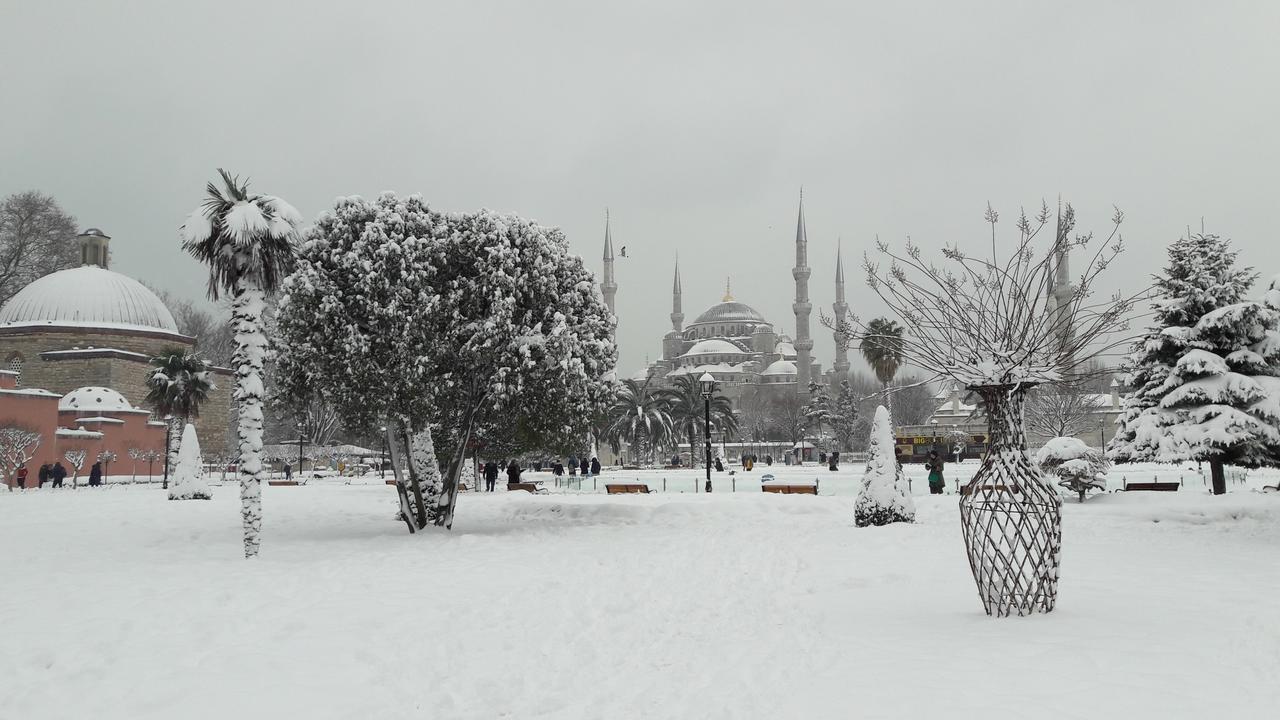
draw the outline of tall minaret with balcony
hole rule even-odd
[[[803,209],[803,190],[801,188],[795,244],[795,266],[792,271],[795,282],[795,298],[793,309],[795,315],[796,337],[793,344],[797,354],[797,389],[800,394],[807,394],[811,373],[811,353],[813,342],[810,336],[810,317],[812,306],[809,300],[808,286],[811,270],[807,263],[807,237]]]
[[[684,346],[682,334],[684,315],[682,311],[682,287],[677,254],[675,266],[672,293],[672,311],[670,317],[672,324],[672,330],[668,332],[664,338],[664,359],[673,360],[681,355],[684,350]]]
[[[834,371],[831,382],[833,391],[838,391],[842,381],[846,380],[851,366],[848,359],[846,343],[848,339],[846,333],[842,331],[843,323],[847,317],[848,309],[845,292],[845,281],[842,260],[842,247],[838,240],[837,261],[835,275],[835,301],[833,305],[834,319],[837,328],[834,333],[835,353]]]
[[[614,258],[614,250],[612,245],[610,223],[608,211],[606,209],[606,225],[603,258],[603,275],[601,288],[604,300],[611,314],[614,314],[616,319],[615,300],[618,287],[615,279]]]

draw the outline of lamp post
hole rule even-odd
[[[704,422],[706,479],[705,490],[708,494],[712,492],[711,473],[711,445],[709,416],[710,398],[714,389],[714,377],[708,373],[704,373],[699,380],[702,396],[704,400]]]
[[[380,435],[382,442],[380,460],[380,479],[385,479],[386,449],[386,427],[380,427]]]
[[[173,415],[165,415],[164,420],[166,425],[164,475],[162,483],[162,489],[167,489],[170,469],[171,440],[173,432]]]
[[[952,424],[952,437],[955,455],[957,465],[960,461],[961,448],[958,439],[958,427],[956,424]]]
[[[303,435],[304,426],[302,422],[298,422],[296,426],[298,430],[299,458],[298,476],[301,478],[303,470],[303,449],[305,441]]]
[[[1098,429],[1099,427],[1100,441],[1100,451],[1105,452],[1105,447],[1106,443],[1105,438],[1105,420],[1099,420]]]
[[[932,428],[932,448],[935,453],[938,450],[937,437],[937,432],[938,420],[935,418],[930,420]]]

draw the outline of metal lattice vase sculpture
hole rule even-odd
[[[1035,466],[1027,450],[1022,408],[1027,387],[1019,385],[972,386],[984,401],[988,416],[988,450],[979,471],[963,489],[960,501],[961,523],[971,569],[987,614],[995,616],[1024,615],[1052,611],[1055,606],[1061,554],[1061,497]]]

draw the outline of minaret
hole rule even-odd
[[[812,340],[809,333],[809,321],[812,308],[808,293],[808,281],[812,271],[807,264],[807,237],[803,209],[803,190],[801,187],[795,244],[796,248],[795,266],[792,271],[795,282],[795,299],[793,306],[796,323],[796,336],[793,344],[797,352],[797,389],[800,394],[807,394],[810,379]]]
[[[847,378],[850,367],[845,344],[847,340],[847,334],[840,330],[848,312],[848,306],[846,302],[841,243],[838,241],[837,261],[835,275],[835,301],[833,305],[834,317],[837,329],[834,334],[836,351],[832,381],[833,389],[838,390],[840,383]]]
[[[618,287],[615,280],[614,265],[614,252],[612,244],[608,209],[606,211],[606,227],[603,257],[603,277],[601,288],[604,300],[611,314],[616,316],[615,305],[616,292]]]
[[[674,274],[672,302],[672,310],[670,317],[672,323],[673,331],[677,333],[682,332],[682,327],[684,316],[682,309],[682,287],[677,255]]]

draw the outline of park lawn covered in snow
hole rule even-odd
[[[648,495],[464,493],[453,532],[405,533],[391,486],[315,483],[305,487],[265,487],[262,557],[243,559],[238,500],[234,485],[215,486],[213,501],[172,502],[150,486],[0,494],[0,718],[404,718],[809,718],[940,717],[951,718],[1263,718],[1280,706],[1280,619],[1272,602],[1280,593],[1280,496],[1239,490],[1214,498],[1198,488],[1176,493],[1107,494],[1064,504],[1064,558],[1058,610],[1050,615],[996,620],[984,615],[964,558],[955,496],[924,496],[916,483],[917,524],[855,529],[852,495],[786,496],[756,492]]]

